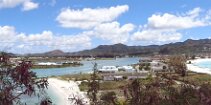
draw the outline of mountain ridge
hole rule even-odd
[[[156,45],[140,46],[142,45],[136,46],[129,46],[120,43],[112,45],[100,45],[95,48],[89,50],[85,50],[76,52],[64,52],[60,50],[56,50],[50,51],[43,53],[35,54],[31,54],[31,56],[35,56],[33,55],[40,56],[81,56],[88,57],[92,56],[97,57],[110,57],[119,56],[132,55],[130,56],[138,55],[143,56],[159,54],[163,55],[164,54],[189,54],[193,55],[194,54],[207,53],[211,53],[211,39],[200,39],[198,40],[188,39],[183,42],[178,42],[161,45]]]

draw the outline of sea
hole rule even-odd
[[[193,64],[201,68],[207,68],[211,70],[211,60],[205,60],[198,62],[195,63]]]

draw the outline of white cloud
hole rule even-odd
[[[91,40],[88,36],[83,34],[73,35],[61,35],[57,36],[55,35],[50,31],[43,31],[42,33],[25,35],[26,34],[19,34],[18,37],[19,40],[24,43],[31,46],[46,46],[51,49],[60,49],[66,51],[73,51],[87,48],[91,47]]]
[[[12,38],[16,35],[15,28],[11,26],[0,26],[0,37],[1,41],[7,41],[5,42],[9,41],[13,41],[14,39]]]
[[[92,28],[102,23],[106,22],[110,22],[114,20],[118,17],[123,13],[127,11],[130,8],[126,5],[123,5],[114,7],[106,8],[99,8],[93,9],[89,8],[85,8],[81,10],[76,10],[68,8],[67,9],[63,9],[57,17],[56,19],[62,27],[69,28],[73,28],[88,29]]]
[[[0,8],[12,8],[21,4],[25,2],[27,0],[0,0]]]
[[[145,41],[160,42],[172,42],[179,41],[182,37],[181,33],[180,33],[173,31],[157,30],[145,30],[141,31],[135,32],[131,38],[132,40],[139,41]]]
[[[0,50],[9,50],[14,44],[15,43],[10,43],[16,40],[15,35],[16,35],[15,28],[11,26],[0,26],[0,40],[1,38],[0,43]]]
[[[40,48],[44,48],[44,51],[42,49],[41,52],[42,52],[51,50],[56,49],[60,49],[66,51],[77,51],[89,48],[91,47],[91,39],[86,33],[82,33],[75,35],[55,35],[53,32],[49,31],[43,31],[42,33],[32,34],[19,33],[15,31],[15,28],[11,26],[0,26],[0,40],[1,38],[0,45],[1,46],[0,50],[2,50],[10,48],[18,50],[24,52],[26,52],[25,49],[29,50],[31,52],[38,52],[34,49],[37,48],[39,49],[36,49],[40,51],[39,47]]]
[[[162,14],[164,15],[157,14],[153,14],[150,18],[149,16],[148,21],[147,28],[160,29],[171,29],[175,30],[182,29],[186,29],[195,27],[199,27],[208,25],[204,19],[205,18],[201,19],[200,20],[199,15],[202,10],[199,8],[194,8],[194,9],[183,15],[177,15],[166,13]]]
[[[131,38],[134,41],[151,41],[160,43],[161,42],[163,43],[168,42],[172,42],[179,41],[182,37],[182,33],[178,32],[181,30],[188,29],[196,27],[201,27],[205,26],[210,25],[209,20],[209,18],[210,17],[201,15],[201,14],[203,11],[202,9],[197,7],[185,13],[183,13],[176,15],[167,13],[161,14],[154,14],[150,17],[148,19],[148,23],[144,25],[144,27],[140,30],[134,33]]]
[[[23,11],[27,11],[32,10],[38,8],[39,4],[38,3],[30,2],[32,1],[27,1],[23,3],[23,8],[22,9]]]
[[[22,5],[22,10],[27,11],[37,8],[38,8],[39,4],[37,3],[32,2],[32,0],[0,0],[0,8],[13,8],[17,6]]]
[[[129,23],[130,24],[126,24],[122,26],[119,26],[121,25],[117,22],[114,22],[110,23],[104,23],[97,26],[93,29],[93,33],[95,36],[104,40],[110,41],[112,44],[121,43],[126,43],[128,40],[129,35],[131,31],[133,31],[135,26],[134,25]]]

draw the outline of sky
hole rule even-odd
[[[211,6],[210,8],[211,0],[205,0],[202,1],[198,0],[148,0],[0,0],[0,50],[10,52],[21,54],[32,53],[39,53],[59,49],[65,52],[72,52],[94,48],[100,45],[108,45],[120,43],[132,46],[135,45],[135,46],[139,45],[143,46],[150,45],[160,45],[168,43],[180,42],[189,39],[200,39],[211,38]]]

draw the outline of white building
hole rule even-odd
[[[136,70],[131,66],[122,66],[117,68],[120,70],[122,70],[128,72],[134,72]]]
[[[98,70],[99,72],[106,73],[113,73],[118,72],[118,68],[117,68],[114,66],[103,66],[102,68]]]

